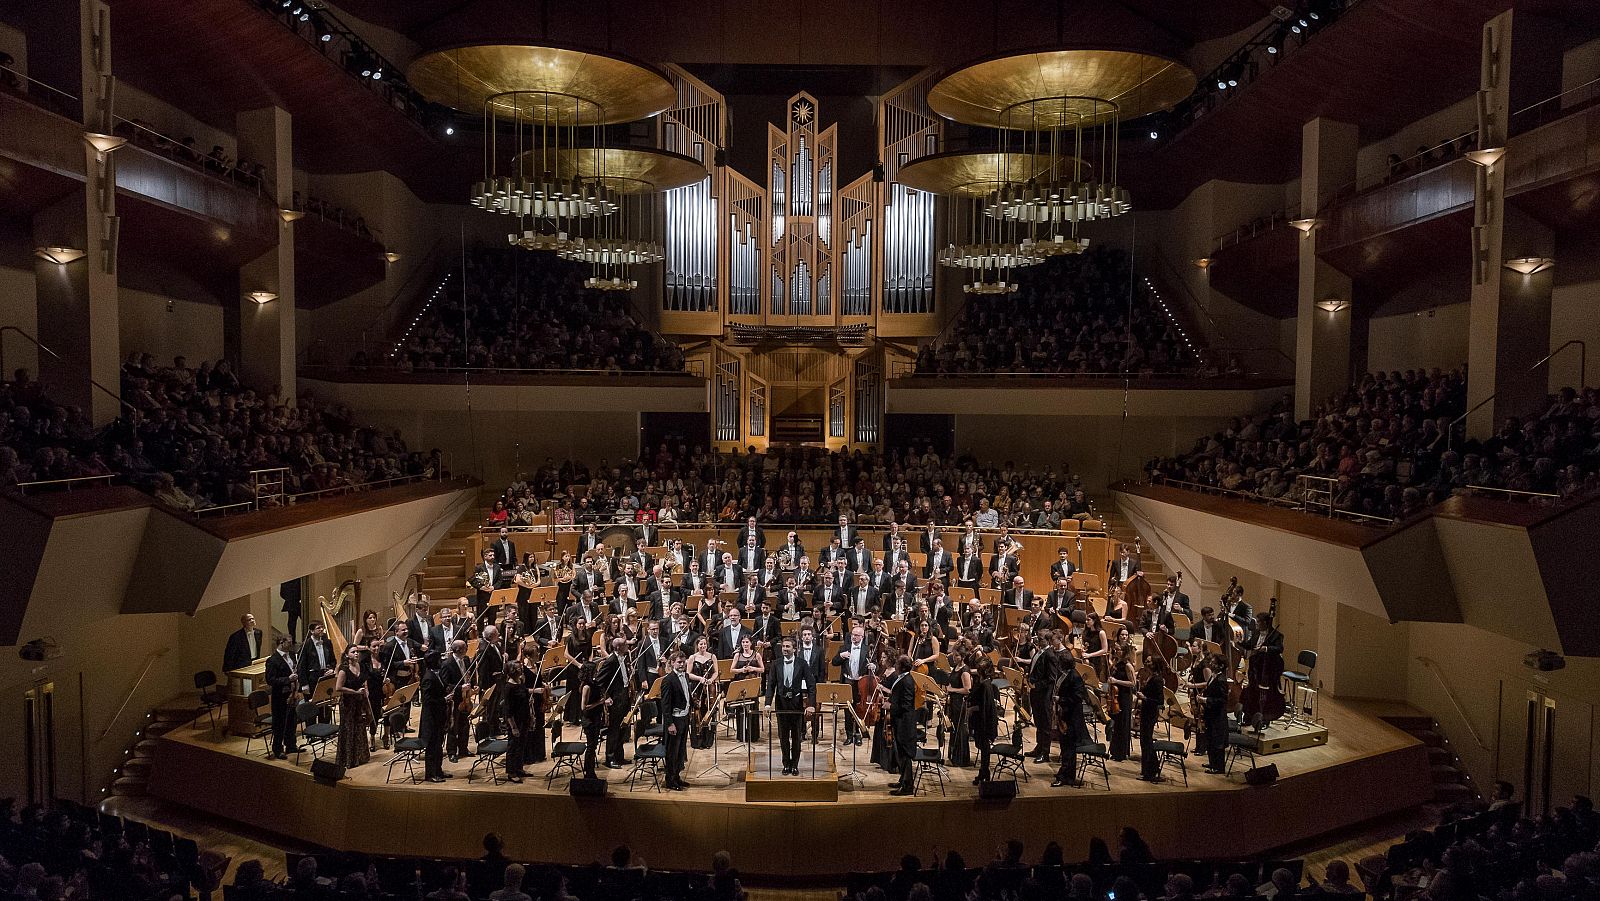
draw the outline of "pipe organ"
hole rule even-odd
[[[845,183],[837,164],[837,123],[822,127],[817,99],[803,91],[788,100],[784,122],[767,125],[767,154],[757,181],[727,166],[723,155],[727,110],[725,98],[680,68],[669,66],[679,102],[662,117],[662,145],[706,163],[707,179],[666,195],[667,264],[660,319],[664,334],[712,338],[692,353],[708,371],[714,442],[725,449],[788,440],[813,440],[834,448],[881,443],[886,405],[887,353],[905,353],[876,343],[878,337],[909,338],[935,335],[944,324],[935,302],[935,197],[895,182],[900,166],[937,149],[943,133],[924,101],[933,73],[925,72],[890,91],[879,102],[875,143],[882,165]],[[799,369],[777,362],[803,352],[817,363]]]

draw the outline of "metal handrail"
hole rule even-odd
[[[328,364],[313,364],[300,367],[301,373],[309,373],[314,378],[320,373],[350,373],[381,372],[399,375],[470,374],[543,374],[590,375],[623,378],[643,376],[650,377],[680,377],[688,374],[687,370],[606,370],[563,368],[471,367],[453,366],[422,369],[411,369],[389,365],[372,365],[357,368],[346,365]]]
[[[0,65],[0,71],[8,72],[31,85],[35,85],[53,93],[62,96],[75,103],[80,99],[75,95],[50,84],[31,77],[24,73],[11,67]],[[25,94],[17,96],[28,96]]]
[[[442,466],[440,471],[432,476],[421,474],[392,477],[355,484],[295,493],[284,492],[273,496],[283,498],[280,506],[287,507],[303,501],[319,499],[325,496],[354,493],[428,481],[464,480],[467,476],[446,475],[446,471]],[[261,498],[227,505],[215,506],[193,511],[192,516],[207,517],[235,512],[258,512],[261,508]]]
[[[915,364],[911,361],[897,360],[899,368],[891,367],[890,378],[944,379],[1025,378],[1039,379],[1046,378],[1079,379],[1137,379],[1144,380],[1167,379],[1207,379],[1198,368],[1187,368],[1173,372],[1154,372],[1146,373],[1137,371],[1105,372],[1010,371],[1004,370],[973,372],[915,372]]]
[[[1246,240],[1287,226],[1289,221],[1297,216],[1286,208],[1273,211],[1265,217],[1259,217],[1228,232],[1214,238],[1212,245],[1213,251],[1219,251],[1227,247],[1239,244]],[[1264,218],[1265,222],[1258,226],[1254,224]]]
[[[1531,123],[1518,121],[1529,113],[1575,93],[1600,87],[1600,75],[1581,84],[1535,102],[1511,113],[1508,117],[1508,134],[1513,135],[1520,134],[1546,124],[1550,121],[1543,118],[1542,114]],[[1596,91],[1595,96],[1572,107],[1561,106],[1557,108],[1559,113],[1564,116],[1600,101],[1600,91]]]
[[[15,486],[21,494],[27,494],[27,488],[39,488],[48,489],[62,487],[68,492],[72,491],[76,483],[85,482],[97,482],[104,481],[108,486],[118,477],[118,473],[107,473],[107,474],[25,482],[19,482]]]
[[[5,371],[3,357],[3,337],[5,332],[9,331],[17,334],[34,345],[38,349],[48,354],[59,361],[63,359],[58,353],[39,342],[37,338],[18,327],[8,325],[0,327],[0,372]],[[119,405],[137,413],[138,409],[126,401],[117,393],[112,391],[101,384],[91,376],[89,380],[91,385],[117,401]]]
[[[590,521],[547,525],[479,525],[479,533],[493,533],[504,527],[512,532],[542,533],[552,531],[559,534],[585,531],[590,524],[601,526],[637,526],[643,524],[630,521],[616,521],[602,517]],[[999,527],[973,529],[978,535],[987,536],[1002,534],[1067,538],[1072,536],[1101,537],[1111,533],[1102,517],[1091,515],[1090,519],[1099,519],[1104,527],[1099,530],[1086,530],[1066,531],[1059,529],[1046,529],[1011,527],[1003,530]],[[709,528],[719,531],[731,527],[744,527],[745,519],[715,521],[707,523],[696,522],[669,524],[651,523],[664,533],[674,531],[700,531]],[[772,521],[758,521],[758,526],[764,530],[818,531],[837,527],[835,522],[809,523],[788,523]],[[879,524],[853,524],[861,533],[876,535],[887,534],[889,527]],[[923,527],[908,527],[902,523],[901,534],[909,538],[924,531]],[[937,531],[941,533],[966,533],[964,528],[940,526]]]
[[[1580,383],[1586,376],[1586,343],[1580,339],[1571,339],[1529,367],[1527,372],[1531,373],[1544,366],[1569,346],[1576,345],[1580,348]],[[1498,389],[1449,423],[1446,429],[1446,449],[1452,448],[1457,426],[1479,409],[1491,402],[1498,396]]]
[[[1429,657],[1420,655],[1415,658],[1431,671],[1445,692],[1460,719],[1466,726],[1473,740],[1481,750],[1488,751],[1493,750],[1482,739],[1478,731],[1466,713],[1456,694],[1445,678],[1438,663]]]
[[[191,159],[185,153],[190,150],[180,140],[165,134],[140,122],[119,115],[115,117],[116,122],[128,125],[137,133],[142,132],[155,136],[168,145],[168,150],[133,139],[133,145],[148,152],[164,156],[190,169],[235,185],[244,184],[255,188],[258,196],[264,198],[270,195],[271,182],[265,175],[247,174],[238,167],[238,159],[217,169],[209,167],[207,162],[214,162],[211,157],[195,148]]]
[[[1317,512],[1302,498],[1298,501],[1288,498],[1270,498],[1254,493],[1199,483],[1194,483],[1155,474],[1150,474],[1145,484],[1169,486],[1200,493],[1226,496],[1288,509],[1314,516],[1350,521],[1360,524],[1380,524],[1386,526],[1396,523],[1395,519],[1339,509],[1330,504],[1316,505],[1327,512]],[[1297,475],[1297,483],[1304,479],[1325,479],[1329,477]]]
[[[157,660],[166,655],[172,649],[168,647],[151,652],[147,657],[143,667],[125,694],[117,709],[104,728],[95,740],[97,744],[108,736],[120,717],[134,697],[143,681]]]
[[[1477,484],[1462,485],[1463,489],[1470,492],[1498,493],[1533,499],[1545,499],[1557,501],[1561,500],[1561,495],[1555,493],[1527,491]]]

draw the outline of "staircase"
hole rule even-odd
[[[435,607],[450,605],[466,591],[466,582],[478,560],[467,559],[471,540],[478,532],[494,503],[500,496],[500,489],[480,489],[478,505],[464,513],[425,558],[422,571],[421,590],[432,598]]]
[[[1431,803],[1442,805],[1481,798],[1482,796],[1469,776],[1462,767],[1460,758],[1456,755],[1440,729],[1438,721],[1427,715],[1384,715],[1379,718],[1418,739],[1427,747],[1434,792]]]
[[[1142,545],[1141,564],[1153,591],[1158,593],[1163,590],[1168,573],[1148,542],[1142,542],[1132,524],[1109,498],[1099,497],[1090,497],[1090,507],[1105,526],[1110,538],[1119,543],[1134,543],[1139,540]],[[1191,603],[1195,603],[1194,588],[1197,584],[1194,574],[1189,574],[1186,592],[1191,595]],[[1117,553],[1114,549],[1112,553],[1113,560]]]
[[[193,722],[199,707],[198,698],[192,693],[181,695],[149,712],[146,721],[135,734],[132,745],[124,751],[124,760],[112,770],[110,786],[101,790],[107,797],[138,797],[146,795],[157,737]],[[227,711],[220,711],[218,715],[225,716]]]

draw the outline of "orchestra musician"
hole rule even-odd
[[[891,520],[888,524],[888,530],[882,540],[881,546],[886,555],[904,546],[905,537],[898,522]]]
[[[710,581],[702,572],[699,560],[696,559],[690,562],[687,570],[681,578],[680,587],[685,594],[699,595]]]
[[[532,698],[520,661],[514,659],[507,662],[501,689],[502,714],[507,728],[506,779],[513,783],[521,783],[526,774],[523,768],[533,727],[532,718]]]
[[[230,634],[226,642],[223,658],[223,670],[230,671],[249,666],[254,660],[261,656],[263,651],[262,630],[256,627],[254,614],[246,613],[240,617],[241,628]]]
[[[851,697],[858,696],[855,687],[862,677],[877,672],[864,624],[857,620],[852,626],[849,634],[842,644],[833,662],[839,669],[842,680],[852,686]],[[861,731],[855,717],[847,716],[845,722],[846,743],[861,744]]]
[[[956,584],[960,587],[975,591],[979,588],[983,572],[982,560],[975,545],[967,545],[964,550],[956,569]]]
[[[584,559],[590,551],[600,547],[602,543],[598,531],[597,524],[589,523],[586,527],[584,532],[578,539],[576,550],[576,554],[579,559]]]
[[[1023,577],[1019,574],[1011,577],[1005,585],[995,585],[1004,588],[1001,602],[1003,606],[1026,610],[1033,608],[1034,594],[1032,590],[1025,587]]]
[[[1072,575],[1077,571],[1077,567],[1071,562],[1068,556],[1068,549],[1062,545],[1058,550],[1058,560],[1051,565],[1050,572],[1052,580],[1057,581],[1064,579],[1070,581]]]
[[[570,600],[573,584],[578,572],[576,565],[570,552],[563,550],[553,570],[553,575],[556,585],[556,592],[555,601],[557,612],[564,611]]]
[[[800,775],[799,761],[804,722],[816,714],[816,678],[805,661],[797,656],[795,643],[792,637],[783,639],[781,659],[775,660],[767,681],[764,696],[766,709],[774,712],[779,737],[784,775]]]
[[[295,744],[294,729],[294,701],[299,695],[299,677],[291,657],[292,639],[286,635],[277,639],[275,652],[267,658],[264,676],[269,688],[272,737],[272,757],[279,760],[286,760],[289,753],[298,753],[301,749]]]
[[[583,763],[584,779],[597,779],[596,766],[597,750],[600,734],[606,718],[606,707],[611,703],[598,680],[597,667],[594,661],[588,660],[583,663],[579,673],[579,714],[582,722],[585,744],[585,751]]]
[[[867,574],[868,584],[875,592],[880,597],[888,594],[892,590],[894,578],[893,569],[886,569],[887,562],[884,558],[873,559],[871,572]]]
[[[1013,548],[1007,544],[1002,550],[998,550],[992,555],[989,570],[991,578],[991,587],[998,589],[1006,589],[1020,573],[1020,561]]]
[[[445,734],[450,716],[449,687],[441,671],[442,660],[440,652],[434,649],[424,658],[422,679],[419,694],[421,701],[421,714],[419,726],[419,737],[424,745],[424,779],[431,783],[443,783],[448,777],[443,770]]]
[[[894,758],[898,766],[899,780],[890,794],[894,796],[906,796],[914,793],[915,752],[917,745],[917,715],[914,684],[911,674],[911,659],[905,655],[900,655],[884,675],[888,690],[886,717],[888,728],[892,729]]]
[[[319,681],[324,678],[335,675],[336,659],[331,642],[327,637],[326,628],[321,620],[312,620],[308,640],[302,644],[297,669],[302,691],[308,695],[313,694]]]
[[[838,525],[833,534],[839,540],[841,548],[854,548],[859,540],[858,530],[850,524],[848,514],[841,514],[838,518]]]
[[[799,641],[796,647],[796,652],[807,665],[818,681],[827,681],[829,676],[826,641],[817,634],[816,620],[803,621],[799,633]],[[821,715],[814,715],[809,719],[810,727],[810,739],[813,745],[819,741],[821,725]]]
[[[938,578],[945,581],[949,574],[954,568],[954,561],[948,551],[943,548],[942,540],[936,537],[932,543],[933,548],[927,555],[927,560],[923,573],[924,579]]]
[[[1046,597],[1044,606],[1046,610],[1060,613],[1069,616],[1075,607],[1075,594],[1070,586],[1070,576],[1063,575],[1055,578],[1055,586]]]
[[[979,771],[973,782],[979,784],[988,781],[991,775],[990,761],[992,745],[998,736],[1000,698],[999,687],[995,684],[996,672],[994,662],[986,655],[979,655],[977,661],[977,675],[968,702],[971,708],[971,731],[979,751]]]
[[[1141,571],[1140,561],[1131,545],[1125,543],[1120,546],[1119,556],[1108,563],[1108,578],[1107,587],[1121,585],[1132,579],[1135,573]]]
[[[433,638],[433,622],[431,614],[429,601],[424,596],[413,593],[410,600],[411,611],[405,621],[408,628],[408,632],[414,641],[421,643],[425,649],[438,649],[437,644],[431,648],[426,647]]]
[[[1026,672],[1030,705],[1036,732],[1033,757],[1036,763],[1047,764],[1049,759],[1054,708],[1053,697],[1056,682],[1063,668],[1054,651],[1050,648],[1048,635],[1040,634],[1038,643],[1030,649],[1031,655],[1026,661]],[[1070,660],[1064,668],[1071,669]],[[1022,649],[1019,643],[1019,655]]]
[[[715,711],[717,679],[717,658],[711,653],[707,636],[700,635],[695,638],[693,655],[689,660],[688,675],[693,685],[691,693],[691,711],[694,721],[691,731],[691,745],[700,749],[710,748],[715,740]]]
[[[686,659],[682,651],[672,651],[670,658],[670,672],[663,682],[660,693],[660,703],[666,722],[665,734],[666,768],[665,788],[669,791],[682,791],[687,787],[682,774],[686,764],[692,691],[686,669]]]
[[[635,538],[636,546],[642,554],[643,548],[660,546],[660,528],[652,521],[647,520],[639,525],[635,530]]]
[[[753,678],[762,679],[766,669],[761,654],[757,648],[752,633],[746,632],[740,639],[738,648],[735,652],[731,661],[731,673],[734,681]],[[760,710],[748,709],[736,721],[736,738],[742,742],[759,742]]]
[[[1107,692],[1115,695],[1114,703],[1107,704],[1116,708],[1112,715],[1109,755],[1115,761],[1122,761],[1131,757],[1132,735],[1133,694],[1137,687],[1131,647],[1117,645],[1113,650],[1112,661],[1105,678]]]
[[[1166,689],[1165,676],[1167,665],[1163,658],[1156,657],[1148,663],[1148,677],[1139,687],[1140,697],[1140,743],[1141,779],[1150,782],[1160,782],[1160,756],[1153,746],[1155,729],[1163,711]]]
[[[819,569],[830,570],[836,560],[843,560],[846,555],[845,549],[841,544],[839,539],[836,535],[830,539],[828,545],[820,550],[818,558]]]
[[[509,529],[501,526],[495,541],[491,543],[490,548],[495,564],[502,569],[510,569],[518,564],[518,559],[515,544],[510,538]]]
[[[1220,645],[1224,654],[1228,656],[1232,638],[1232,631],[1226,624],[1222,623],[1213,608],[1207,606],[1201,608],[1201,620],[1191,627],[1190,638],[1197,638]]]
[[[613,638],[610,645],[611,653],[597,665],[596,672],[599,692],[603,699],[607,735],[605,765],[609,768],[619,768],[626,765],[624,723],[630,707],[632,691],[632,681],[627,660],[627,640],[620,638]]]
[[[850,592],[849,598],[851,611],[854,615],[863,616],[870,610],[878,606],[878,596],[871,586],[868,574],[864,571],[855,573],[855,583]]]
[[[755,515],[747,518],[746,525],[737,533],[736,544],[741,548],[753,546],[760,548],[765,547],[765,538],[764,531],[759,526]]]
[[[1229,694],[1226,661],[1219,655],[1213,655],[1206,660],[1206,685],[1203,693],[1206,746],[1208,761],[1204,771],[1217,775],[1224,774],[1229,732],[1227,721],[1227,706]]]
[[[895,542],[893,546],[887,549],[882,559],[885,570],[892,574],[898,570],[900,563],[910,564],[910,558],[905,539],[901,538]]]
[[[1060,745],[1061,763],[1051,787],[1080,787],[1083,783],[1076,777],[1077,747],[1088,740],[1089,734],[1084,717],[1084,707],[1089,689],[1082,676],[1069,661],[1058,668],[1053,694],[1054,707],[1055,733]]]

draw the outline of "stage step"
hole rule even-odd
[[[1442,784],[1463,783],[1463,773],[1451,763],[1432,765],[1430,768],[1432,779],[1436,785]]]
[[[1459,757],[1450,749],[1448,738],[1441,733],[1437,721],[1425,715],[1390,715],[1379,717],[1387,723],[1401,729],[1421,741],[1427,749],[1431,780],[1434,786],[1433,803],[1444,804],[1481,797],[1469,774],[1465,770]]]

